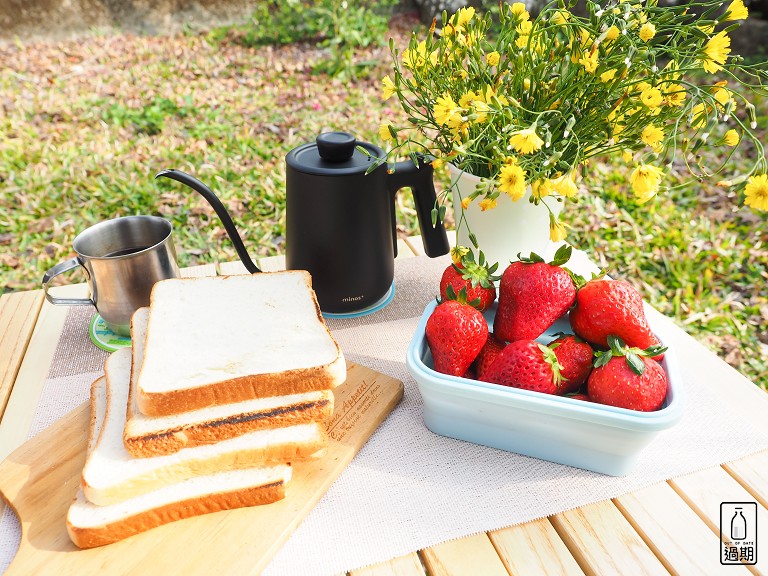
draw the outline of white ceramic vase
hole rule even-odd
[[[465,223],[459,226],[459,219],[461,212],[460,200],[472,193],[481,178],[462,171],[454,166],[450,165],[453,200],[458,236],[457,241],[459,245],[471,247],[467,227],[473,232],[488,262],[499,262],[499,273],[512,261],[517,260],[518,252],[527,257],[532,251],[543,256],[550,244],[549,227],[549,212],[545,206],[537,206],[529,202],[531,191],[529,186],[524,197],[516,202],[505,194],[500,194],[496,207],[490,210],[482,211],[478,204],[479,198],[472,202],[464,212]],[[562,208],[562,203],[551,199],[546,202],[557,216]]]

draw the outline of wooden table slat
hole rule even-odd
[[[641,576],[669,574],[667,569],[611,501],[605,501],[562,513],[550,517],[553,525],[587,576],[600,576],[608,574],[636,575]]]
[[[181,270],[181,276],[186,278],[193,277],[197,277],[216,276],[216,265],[212,264],[205,264],[183,268]]]
[[[508,576],[508,573],[487,534],[484,533],[446,542],[421,551],[422,558],[430,576]]]
[[[425,576],[426,572],[417,553],[414,552],[391,560],[349,572],[349,576]]]
[[[662,562],[672,573],[695,576],[702,574],[749,574],[748,570],[741,566],[721,566],[718,560],[720,547],[719,539],[701,519],[674,490],[668,483],[660,483],[617,498],[614,503]]]
[[[764,451],[723,465],[723,468],[766,508],[768,508],[768,451]]]
[[[548,519],[545,518],[487,533],[509,573],[518,576],[583,576],[583,572]]]
[[[670,480],[669,483],[686,502],[720,539],[720,505],[724,502],[756,502],[756,498],[721,467],[713,467]],[[756,547],[758,551],[768,550],[768,532],[764,529],[758,529]],[[757,526],[768,526],[768,510],[757,501]],[[755,566],[749,566],[749,570],[756,574],[768,574]],[[719,547],[712,559],[719,559]],[[766,562],[761,562],[761,566],[766,566]]]
[[[34,330],[37,319],[44,300],[44,295],[42,289],[32,291],[11,293],[0,296],[0,420],[1,420],[15,381]]]

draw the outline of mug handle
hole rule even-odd
[[[46,299],[52,304],[57,305],[96,305],[91,298],[61,298],[55,297],[48,292],[49,284],[54,277],[80,266],[80,263],[77,258],[73,258],[67,261],[62,262],[47,271],[44,275],[42,281],[42,285]]]

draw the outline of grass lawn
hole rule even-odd
[[[169,167],[194,173],[218,193],[236,221],[254,258],[284,251],[284,155],[325,130],[345,130],[379,145],[378,126],[384,120],[403,122],[395,103],[379,100],[380,78],[387,73],[388,49],[372,47],[361,52],[360,59],[379,62],[367,78],[337,79],[311,73],[311,64],[324,57],[322,51],[308,45],[246,48],[226,38],[213,41],[204,33],[166,37],[102,36],[56,44],[33,43],[0,45],[0,107],[0,292],[37,288],[45,269],[71,256],[71,243],[77,232],[98,221],[122,215],[149,213],[172,219],[181,266],[237,258],[212,210],[193,192],[169,181],[153,181],[154,173]],[[569,210],[564,220],[573,227],[569,241],[587,251],[613,275],[633,282],[649,301],[761,387],[768,388],[768,217],[738,208],[723,190],[707,185],[693,185],[639,208],[629,199],[626,167],[596,163],[583,183],[580,203]],[[402,234],[418,233],[408,195],[400,194]],[[391,32],[401,48],[416,21],[403,16],[393,22]],[[760,127],[768,127],[768,101],[757,102]],[[733,172],[738,172],[739,158],[732,158]]]

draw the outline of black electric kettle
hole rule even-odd
[[[436,206],[432,165],[421,160],[418,165],[410,161],[398,162],[391,174],[384,163],[371,170],[377,159],[384,157],[384,151],[369,143],[357,142],[352,135],[340,131],[320,134],[314,143],[302,145],[290,151],[286,158],[286,265],[288,269],[309,270],[321,310],[331,314],[347,314],[371,309],[393,291],[394,259],[397,253],[396,222],[394,202],[396,191],[409,186],[413,191],[425,252],[430,258],[446,254],[449,249],[446,232],[440,219],[432,226],[432,211]],[[156,176],[174,179],[196,190],[210,203],[221,220],[242,262],[250,273],[260,272],[248,255],[233,223],[221,202],[207,186],[188,174],[174,170],[164,170]]]

